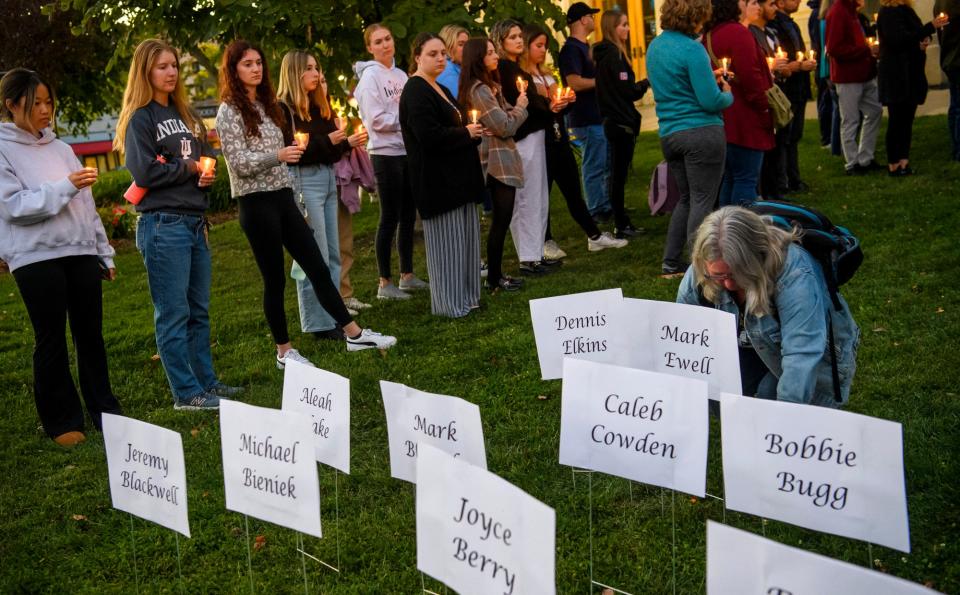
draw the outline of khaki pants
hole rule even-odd
[[[340,293],[342,298],[346,299],[353,296],[353,290],[349,275],[354,260],[353,249],[353,236],[352,215],[344,204],[338,200],[338,227],[340,258]]]

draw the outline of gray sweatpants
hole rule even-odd
[[[840,115],[840,135],[846,170],[852,170],[856,165],[868,166],[873,160],[883,109],[878,97],[877,78],[863,83],[836,83]],[[858,128],[862,129],[858,143],[857,134]],[[863,117],[862,128],[860,121],[861,113]]]

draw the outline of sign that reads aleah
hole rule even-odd
[[[486,469],[486,457],[479,406],[456,397],[427,393],[396,383],[381,380],[380,384],[386,416],[392,477],[416,483],[416,463],[420,444],[430,444],[455,457],[461,457],[470,463]]]
[[[319,489],[310,418],[300,413],[252,406],[234,401],[222,400],[220,406],[221,440],[226,501],[226,508],[321,538],[320,506]]]
[[[190,537],[184,458],[180,434],[171,430],[123,416],[104,413],[102,417],[102,426],[113,507],[151,521]]]
[[[824,594],[831,593],[851,595],[934,595],[936,592],[914,583],[866,568],[780,544],[753,534],[708,520],[707,527],[707,595],[737,595],[748,594],[781,595]]]
[[[721,400],[722,453],[726,507],[732,509],[782,521],[824,532],[869,541],[906,552],[910,551],[903,463],[901,424],[833,409],[723,394]]]
[[[501,593],[506,595],[523,594],[551,595],[555,593],[555,511],[498,476],[424,444],[417,462],[416,513],[417,537],[417,568],[465,595]]]
[[[560,447],[560,463],[607,473],[700,496],[704,496],[705,486],[708,431],[708,408],[707,385],[703,381],[569,358],[564,361]]]
[[[530,307],[541,372],[543,379],[556,379],[562,376],[564,356],[600,362],[623,364],[622,358],[626,357],[620,319],[622,296],[621,288],[530,300]]]
[[[282,407],[283,411],[294,411],[308,415],[312,420],[311,428],[314,438],[314,448],[316,460],[346,473],[350,473],[350,384],[348,379],[333,373],[293,361],[286,366],[284,373]]]
[[[716,399],[721,392],[740,393],[742,389],[740,376],[736,318],[733,314],[713,308],[667,302],[627,298],[623,300],[624,333],[628,342],[628,359],[621,365],[706,381],[710,398]]]

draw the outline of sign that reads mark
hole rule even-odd
[[[625,364],[626,351],[620,319],[622,296],[621,288],[530,300],[530,307],[542,378],[547,379],[556,379],[562,376],[564,356],[607,363]]]
[[[670,488],[703,497],[705,488],[708,430],[707,384],[703,381],[568,358],[564,360],[560,446],[560,463],[607,473],[653,485]]]
[[[726,506],[731,509],[782,521],[824,532],[867,541],[910,552],[902,447],[902,426],[898,423],[832,409],[723,394],[721,399],[722,453]]]
[[[220,408],[221,441],[226,501],[226,508],[321,538],[320,502],[316,463],[313,450],[314,438],[310,428],[310,418],[300,413],[252,406],[234,401],[222,400]]]
[[[456,397],[427,393],[396,383],[381,380],[380,384],[386,416],[392,477],[416,483],[416,464],[419,444],[428,443],[455,457],[463,457],[467,462],[486,469],[486,457],[479,406]]]
[[[747,593],[770,595],[799,595],[811,593],[841,593],[845,595],[934,595],[936,592],[914,583],[879,572],[781,544],[741,530],[707,520],[707,595],[741,595]]]
[[[294,411],[310,416],[312,423],[310,427],[314,438],[313,444],[316,460],[349,474],[350,470],[350,384],[348,379],[333,373],[293,361],[284,370],[282,409],[286,411]]]
[[[621,365],[706,381],[710,398],[716,399],[721,392],[740,393],[742,389],[740,376],[736,318],[733,314],[712,308],[667,302],[626,298],[623,302],[624,333],[628,340],[628,359]]]
[[[530,594],[550,595],[555,593],[555,511],[500,477],[423,443],[416,467],[417,568],[465,595],[500,593],[507,595]]]
[[[113,508],[133,514],[190,537],[184,458],[180,434],[171,430],[123,416],[104,413],[102,417],[102,426]]]

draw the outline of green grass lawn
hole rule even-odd
[[[418,592],[413,485],[390,478],[386,428],[378,380],[401,382],[425,391],[460,396],[481,406],[489,469],[557,509],[556,582],[561,593],[589,593],[587,477],[558,464],[561,383],[540,380],[527,300],[618,286],[629,297],[672,300],[679,282],[658,279],[667,218],[650,218],[645,204],[650,171],[661,158],[655,134],[640,137],[628,198],[635,222],[649,231],[622,250],[590,253],[557,195],[552,205],[554,233],[569,256],[558,274],[531,280],[518,294],[483,294],[481,310],[456,322],[431,316],[427,293],[403,303],[379,303],[359,316],[360,324],[398,336],[399,344],[384,355],[372,350],[348,355],[343,346],[299,335],[297,305],[292,280],[287,289],[287,308],[296,347],[319,366],[350,378],[352,385],[352,475],[339,477],[340,576],[307,559],[309,591],[329,593]],[[867,260],[844,292],[864,333],[849,411],[902,422],[912,549],[910,556],[878,546],[871,548],[877,569],[948,592],[960,592],[957,486],[960,475],[957,334],[960,330],[959,164],[950,162],[945,117],[919,118],[914,137],[914,178],[893,180],[884,175],[845,177],[840,159],[817,147],[811,121],[801,152],[803,174],[813,190],[796,200],[819,208],[861,236]],[[11,275],[0,275],[0,369],[2,453],[0,460],[0,592],[135,592],[180,592],[174,533],[111,508],[102,436],[91,432],[86,443],[71,451],[60,449],[40,431],[31,389],[32,331]],[[249,590],[244,516],[225,510],[217,414],[174,411],[163,371],[156,360],[151,306],[143,264],[137,252],[127,246],[117,257],[120,278],[104,287],[105,333],[114,389],[127,415],[180,432],[184,442],[192,539],[180,539],[184,592],[235,592]],[[670,593],[673,567],[671,505],[676,519],[676,593],[704,591],[706,519],[720,520],[789,545],[862,565],[871,562],[867,544],[723,510],[720,502],[699,500],[597,473],[593,475],[594,578],[633,593]],[[245,403],[280,408],[282,375],[273,365],[273,346],[260,305],[261,283],[249,247],[234,219],[213,229],[214,273],[211,309],[215,365],[224,382],[246,386]],[[253,580],[258,592],[303,591],[296,533],[250,518],[250,546],[257,535],[265,538],[252,555]],[[372,245],[377,207],[367,204],[356,220],[357,262],[352,275],[359,299],[375,303],[376,264]],[[337,560],[333,470],[320,468],[324,539],[305,537],[306,551],[326,561]],[[718,423],[712,422],[707,484],[709,493],[722,494]],[[415,269],[426,276],[422,242],[418,240]],[[508,242],[506,271],[516,271],[515,253]],[[428,589],[441,586],[427,577]]]

